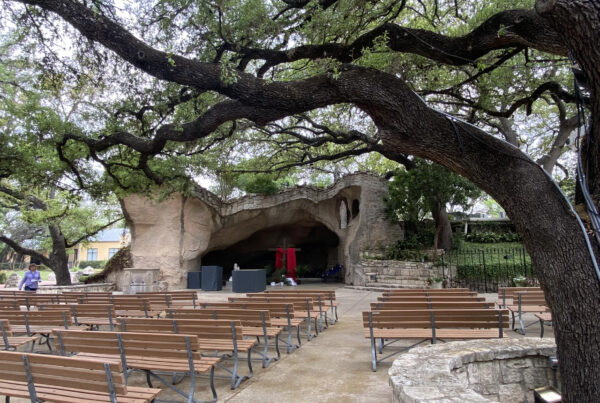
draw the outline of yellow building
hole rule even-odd
[[[120,228],[115,229],[110,229],[102,231],[84,243],[81,243],[75,246],[73,253],[70,257],[72,264],[76,266],[82,261],[105,261],[111,258],[120,249],[130,244],[131,236],[128,230]]]

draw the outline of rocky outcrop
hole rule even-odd
[[[353,174],[343,178],[329,188],[295,187],[270,196],[247,196],[228,202],[221,202],[218,197],[204,189],[198,187],[189,198],[177,193],[162,202],[153,201],[140,195],[132,195],[124,199],[122,204],[132,229],[131,253],[134,267],[161,268],[160,281],[165,281],[174,289],[185,287],[187,272],[197,269],[202,262],[202,257],[212,251],[223,250],[246,240],[258,233],[268,233],[271,229],[294,228],[297,232],[317,226],[323,226],[340,241],[329,251],[330,261],[344,265],[346,269],[345,278],[346,283],[364,284],[365,278],[358,263],[360,252],[381,243],[388,243],[403,238],[402,228],[385,219],[383,199],[387,192],[387,182],[382,178],[368,174]]]

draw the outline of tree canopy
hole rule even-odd
[[[159,185],[165,193],[189,189],[189,179],[209,167],[229,167],[229,160],[242,161],[250,147],[264,154],[258,165],[240,168],[257,172],[328,161],[338,165],[340,158],[376,151],[401,164],[411,156],[429,159],[463,176],[495,198],[514,222],[532,257],[553,314],[566,402],[591,400],[600,393],[598,384],[584,379],[600,379],[600,328],[596,319],[600,306],[598,239],[588,238],[584,227],[547,172],[559,164],[564,180],[575,162],[562,154],[575,141],[570,132],[584,123],[581,113],[588,107],[592,123],[585,139],[580,135],[577,143],[585,143],[585,182],[596,203],[600,194],[600,114],[598,56],[591,50],[600,37],[600,20],[594,2],[579,0],[496,1],[488,2],[409,0],[400,1],[312,0],[194,2],[187,0],[165,0],[130,2],[59,0],[6,0],[1,12],[3,36],[12,51],[3,55],[3,66],[24,62],[30,79],[17,78],[14,85],[39,95],[39,105],[51,112],[66,104],[71,112],[47,125],[34,126],[31,132],[52,140],[62,168],[80,188],[94,189],[99,175],[86,175],[89,169],[102,168],[101,183],[122,192],[146,192],[149,183]],[[573,87],[568,74],[573,61],[582,87]],[[586,197],[590,217],[595,217],[590,200]],[[55,116],[45,112],[40,122]]]

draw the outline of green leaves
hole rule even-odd
[[[466,206],[481,194],[481,191],[466,179],[439,165],[415,158],[414,163],[414,168],[407,170],[398,170],[389,187],[389,196],[385,201],[388,215],[393,218],[415,223],[420,221],[438,205],[445,206],[446,204]]]

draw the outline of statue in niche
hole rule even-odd
[[[340,218],[340,228],[342,229],[346,229],[348,224],[348,210],[345,199],[344,201],[343,199],[340,204],[339,212]]]

